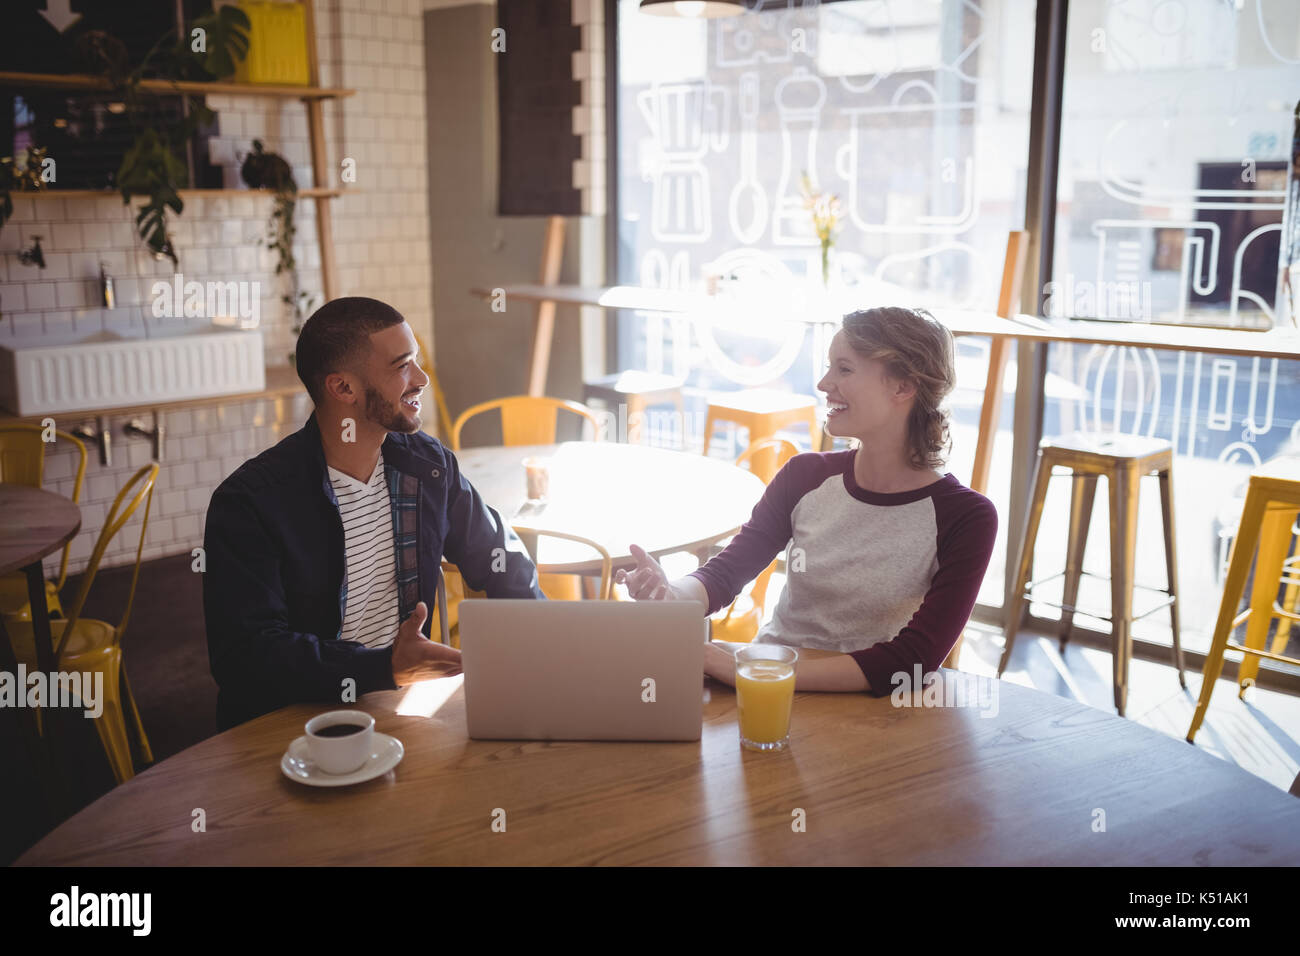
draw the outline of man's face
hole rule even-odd
[[[414,433],[420,429],[421,392],[430,380],[417,363],[418,346],[408,323],[403,322],[371,334],[369,355],[359,371],[361,382],[365,419],[391,432]]]

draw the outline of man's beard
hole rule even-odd
[[[417,413],[413,421],[405,416],[398,406],[384,398],[379,392],[367,385],[364,390],[366,419],[391,432],[412,433],[420,430],[420,419]]]

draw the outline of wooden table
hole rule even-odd
[[[42,559],[70,541],[81,528],[81,514],[78,505],[65,497],[40,489],[9,483],[0,483],[0,575],[21,571],[26,577],[38,667],[45,674],[52,676],[57,667],[51,634]],[[32,759],[55,807],[61,807],[65,799],[63,787],[51,755],[57,736],[57,720],[46,718],[43,734],[38,734],[32,712],[24,707],[17,709],[24,739],[29,742]],[[0,618],[0,668],[17,675],[17,660],[2,618]],[[37,736],[43,736],[44,746],[33,743]]]
[[[80,528],[81,516],[78,505],[65,497],[40,489],[9,483],[0,483],[0,575],[20,570],[26,575],[39,665],[47,674],[56,668],[51,641],[42,560],[72,539]],[[3,648],[10,649],[6,634]]]
[[[634,567],[629,545],[634,542],[656,557],[683,550],[705,556],[710,545],[737,532],[749,518],[765,487],[754,474],[725,462],[677,451],[616,442],[568,442],[556,445],[470,448],[455,452],[462,471],[486,501],[506,519],[533,529],[569,532],[596,540],[610,552],[614,569]],[[600,559],[591,549],[579,543],[544,536],[534,542],[528,534],[520,534],[549,573],[600,574]],[[519,510],[526,500],[524,457],[538,456],[550,459],[549,496],[544,508]]]
[[[292,705],[209,739],[137,775],[64,823],[19,858],[18,865],[672,864],[1204,866],[1300,864],[1300,800],[1194,747],[1087,705],[987,678],[944,672],[953,680],[980,682],[966,699],[987,703],[996,688],[996,715],[990,707],[895,708],[889,699],[856,694],[796,694],[789,751],[767,755],[740,750],[733,689],[706,679],[703,739],[689,743],[469,741],[460,676],[363,696],[357,706],[375,715],[378,731],[398,736],[407,751],[400,765],[382,777],[350,788],[314,789],[286,780],[279,768],[280,755],[322,706]],[[195,807],[205,809],[207,832],[191,831]],[[805,833],[791,829],[797,809],[804,811]],[[505,833],[491,828],[497,810],[505,812]],[[1105,832],[1093,831],[1102,810]]]

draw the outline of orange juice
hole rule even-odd
[[[742,660],[737,663],[736,686],[740,736],[744,745],[758,744],[757,749],[781,749],[788,738],[795,679],[795,668],[792,662],[772,660]]]

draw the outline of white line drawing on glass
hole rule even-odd
[[[804,313],[793,274],[783,262],[770,254],[754,249],[738,249],[723,253],[710,264],[719,274],[735,276],[735,281],[726,283],[726,292],[715,296],[717,306],[695,317],[694,329],[705,356],[712,367],[732,381],[745,386],[757,386],[770,383],[785,373],[799,357],[807,327],[803,322],[791,321],[790,317]],[[770,359],[757,365],[743,365],[728,356],[715,337],[715,330],[742,333],[749,338],[775,343],[778,349]]]
[[[1114,198],[1139,206],[1164,206],[1184,211],[1188,209],[1209,210],[1264,210],[1281,212],[1284,208],[1285,190],[1254,189],[1250,190],[1197,188],[1191,189],[1165,189],[1125,180],[1114,168],[1112,160],[1115,155],[1123,156],[1127,147],[1114,150],[1110,149],[1119,135],[1129,125],[1130,119],[1120,119],[1107,134],[1099,161],[1099,186]],[[1163,226],[1178,225],[1164,221]],[[1236,197],[1234,201],[1226,201],[1231,197]]]
[[[847,207],[849,218],[857,229],[868,233],[956,235],[969,230],[978,218],[979,193],[973,155],[962,158],[963,196],[960,213],[949,216],[917,216],[913,223],[874,223],[867,220],[861,207],[866,194],[862,178],[856,174],[860,145],[863,141],[858,116],[881,112],[882,108],[846,108],[839,112],[850,120],[848,142],[839,148],[835,157],[835,172],[849,183]],[[933,94],[933,88],[917,80],[917,85],[928,88]]]
[[[1255,416],[1259,382],[1260,358],[1255,356],[1252,363],[1250,395],[1246,417],[1243,421],[1243,440],[1253,441],[1254,437],[1265,434],[1272,429],[1274,422],[1274,413],[1278,368],[1278,360],[1275,356],[1271,361],[1268,386],[1266,420],[1262,427],[1256,423]]]
[[[1217,357],[1212,361],[1209,406],[1206,412],[1206,427],[1218,431],[1227,431],[1231,429],[1232,411],[1237,371],[1237,365],[1234,359]],[[1224,407],[1219,409],[1220,382],[1224,382]]]
[[[1265,20],[1263,8],[1265,0],[1256,0],[1256,16],[1259,32],[1266,48],[1273,57],[1280,62],[1287,64],[1300,64],[1300,57],[1294,58],[1287,57],[1280,53],[1273,43]]]
[[[857,83],[846,75],[839,76],[839,81],[846,90],[856,94],[868,93],[883,80],[897,72],[902,61],[898,53],[898,34],[890,0],[873,0],[856,11],[858,16],[847,15],[828,7],[827,16],[841,19],[862,29],[869,28],[873,33],[884,32],[888,34],[889,42],[880,45],[891,53],[890,60],[871,64],[876,69],[865,83]],[[977,84],[978,77],[967,74],[962,66],[983,43],[983,28],[984,12],[979,5],[969,0],[962,0],[963,12],[944,10],[941,15],[957,18],[969,12],[979,18],[980,25],[971,41],[949,62],[932,65],[935,72],[949,72],[968,84]],[[908,83],[899,90],[890,106],[870,108],[865,112],[894,112],[905,89],[913,84]],[[975,105],[973,100],[941,104],[951,106],[961,105],[971,107]],[[834,30],[835,20],[827,24]],[[932,98],[937,102],[938,96]]]
[[[637,94],[637,103],[651,131],[654,143],[653,155],[643,175],[652,181],[651,235],[659,242],[703,242],[711,236],[709,173],[702,160],[709,151],[723,152],[728,144],[729,90],[706,82],[655,84]]]
[[[1239,312],[1239,301],[1243,298],[1256,304],[1266,316],[1271,327],[1276,321],[1274,309],[1259,295],[1249,290],[1241,290],[1241,275],[1245,249],[1259,236],[1269,232],[1282,232],[1282,222],[1260,226],[1245,236],[1238,245],[1234,258],[1231,289],[1229,299],[1229,307],[1228,327],[1234,327],[1238,324]]]
[[[715,26],[715,66],[723,68],[753,66],[762,61],[770,63],[785,63],[793,60],[792,30],[798,24],[804,31],[803,48],[800,52],[815,56],[817,47],[817,10],[821,0],[748,0],[749,15],[718,20]]]
[[[1220,228],[1216,222],[1204,220],[1099,219],[1092,223],[1091,230],[1098,238],[1097,265],[1097,295],[1099,308],[1103,303],[1104,293],[1112,284],[1105,279],[1106,249],[1109,235],[1127,230],[1184,229],[1191,233],[1184,238],[1180,268],[1176,317],[1179,323],[1185,321],[1190,290],[1202,295],[1211,294],[1216,287],[1220,239]],[[1134,246],[1120,244],[1136,242],[1115,238],[1121,254],[1116,257],[1116,273],[1114,283],[1134,283],[1138,282],[1133,252]],[[1147,289],[1145,311],[1140,314],[1143,321],[1151,321],[1150,294]],[[1209,250],[1206,254],[1206,236],[1194,235],[1199,229],[1209,233]],[[1131,315],[1108,315],[1109,318],[1131,318]],[[1140,256],[1145,248],[1139,241],[1136,246]],[[1127,304],[1121,301],[1113,304],[1122,308]]]
[[[1162,382],[1157,357],[1153,349],[1146,348],[1093,345],[1081,365],[1079,383],[1083,388],[1086,396],[1080,417],[1084,430],[1093,433],[1108,432],[1152,437],[1156,429],[1162,391]],[[1103,421],[1102,402],[1108,391],[1113,393],[1114,404],[1109,429]],[[1135,402],[1126,428],[1124,402],[1126,391],[1135,396]],[[1113,360],[1113,377],[1108,378]],[[1088,416],[1088,400],[1093,412]]]
[[[754,70],[740,76],[738,107],[740,118],[740,176],[730,195],[728,208],[730,227],[737,240],[745,245],[753,245],[759,241],[766,229],[769,212],[767,194],[758,180],[757,169],[758,141],[758,117],[760,109],[760,89],[759,74]],[[746,209],[749,213],[747,224],[741,222]]]
[[[647,371],[664,373],[665,320],[672,325],[672,375],[682,379],[688,374],[690,324],[688,319],[678,315],[667,316],[663,313],[638,310],[634,313],[645,318],[646,364]],[[640,270],[640,286],[648,288],[686,290],[690,287],[691,271],[690,256],[688,250],[680,250],[673,254],[671,262],[662,250],[650,249],[643,255]]]
[[[903,262],[918,260],[924,262],[945,252],[954,252],[968,256],[973,262],[966,273],[974,278],[962,299],[952,306],[959,309],[976,308],[989,291],[991,284],[987,277],[994,274],[986,257],[969,243],[953,240],[945,240],[918,250],[888,254],[881,258],[873,272],[873,279],[888,281],[886,274],[889,268]]]
[[[776,245],[812,245],[818,242],[803,202],[800,177],[806,172],[815,187],[818,182],[816,166],[817,138],[821,111],[826,99],[826,89],[823,80],[805,67],[796,67],[792,73],[777,82],[774,93],[781,133],[782,152],[781,169],[777,185],[772,240]]]

